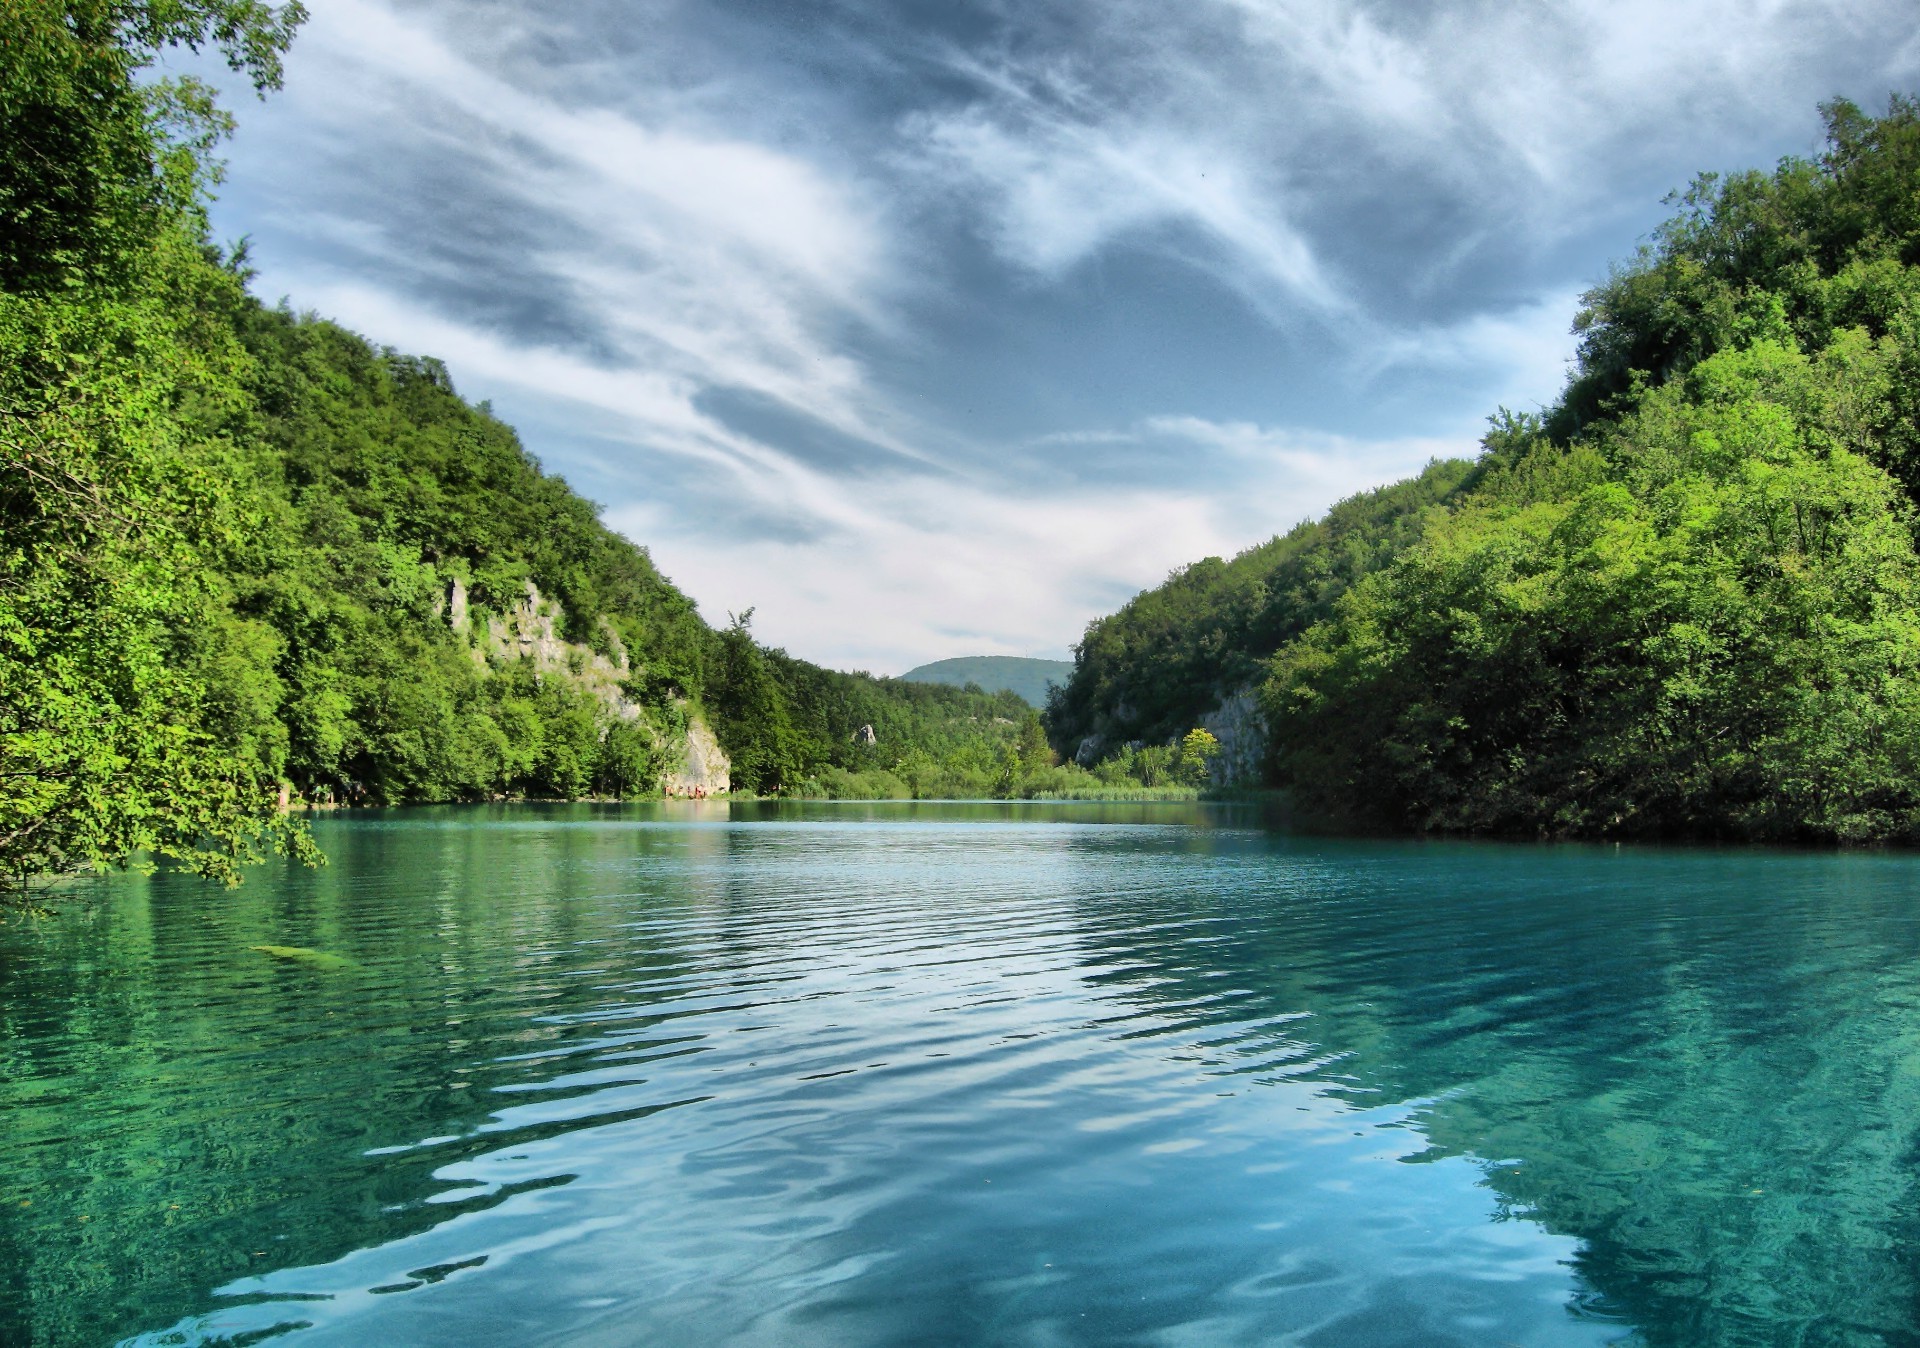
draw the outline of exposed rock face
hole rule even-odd
[[[465,586],[456,578],[451,584],[443,612],[454,631],[472,638],[474,659],[483,666],[503,665],[525,658],[543,676],[562,677],[600,701],[612,716],[624,722],[646,724],[670,755],[679,757],[679,766],[665,775],[661,784],[668,795],[713,795],[730,790],[730,762],[710,727],[684,703],[678,704],[687,721],[687,732],[668,741],[666,733],[649,718],[643,705],[629,698],[624,685],[633,672],[631,656],[610,625],[603,625],[606,644],[614,658],[581,644],[567,641],[560,635],[564,614],[558,602],[544,598],[533,581],[526,582],[524,598],[503,615],[486,617],[484,633],[474,633]]]
[[[502,617],[487,617],[484,651],[498,664],[527,658],[540,673],[562,673],[604,703],[612,714],[624,721],[634,721],[643,715],[641,706],[627,698],[622,685],[631,672],[626,651],[615,642],[618,663],[584,645],[568,642],[559,635],[559,626],[564,614],[558,602],[545,599],[532,581],[525,584],[525,597]]]
[[[1098,732],[1083,737],[1073,756],[1074,762],[1082,767],[1091,768],[1099,761],[1106,746],[1106,737]]]
[[[1210,776],[1213,784],[1223,786],[1260,784],[1267,750],[1267,728],[1260,710],[1256,688],[1249,684],[1223,700],[1219,707],[1201,718],[1201,725],[1221,742],[1221,752],[1211,765]]]
[[[877,737],[873,727],[867,723],[854,732],[853,738],[855,742],[869,746],[875,746],[877,742]]]
[[[530,580],[525,583],[525,597],[501,617],[488,617],[486,639],[490,652],[504,661],[527,657],[542,671],[565,667],[568,644],[558,637],[556,619],[559,605],[544,599],[534,583]]]
[[[684,759],[679,769],[666,777],[663,783],[666,795],[673,796],[713,795],[730,791],[730,761],[720,746],[712,730],[697,716],[689,713]]]
[[[456,576],[451,580],[447,602],[447,615],[450,626],[455,633],[462,635],[469,635],[471,627],[467,590],[460,578]]]

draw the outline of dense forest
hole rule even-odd
[[[1477,463],[1435,464],[1418,479],[1343,503],[1327,517],[1229,562],[1200,562],[1087,630],[1072,679],[1049,706],[1049,726],[1061,750],[1096,758],[1114,739],[1161,740],[1238,688],[1256,688],[1267,734],[1266,779],[1335,821],[1379,827],[1537,835],[1920,841],[1920,515],[1920,104],[1898,97],[1878,119],[1841,100],[1826,106],[1827,150],[1765,171],[1699,178],[1646,246],[1583,299],[1577,364],[1562,399],[1539,417],[1498,414]]]
[[[1048,701],[1047,722],[1055,743],[1068,755],[1103,762],[1134,744],[1170,742],[1236,689],[1259,680],[1270,654],[1331,612],[1334,601],[1358,578],[1396,556],[1417,537],[1426,517],[1479,477],[1476,466],[1460,460],[1430,464],[1419,477],[1351,498],[1328,513],[1227,561],[1212,557],[1177,570],[1164,585],[1140,594],[1116,613],[1091,623],[1077,649],[1073,672]]]
[[[70,0],[0,7],[0,497],[0,870],[21,880],[160,854],[227,880],[264,845],[312,853],[286,805],[656,794],[685,761],[689,734],[712,728],[737,790],[867,796],[1022,793],[1059,786],[1037,715],[1016,697],[828,671],[755,642],[748,612],[716,631],[639,548],[601,525],[595,507],[541,468],[508,426],[459,397],[440,362],[390,352],[319,318],[264,305],[249,293],[245,248],[214,248],[204,216],[229,118],[200,83],[154,78],[154,59],[169,47],[216,49],[261,92],[275,88],[302,10],[236,0]]]

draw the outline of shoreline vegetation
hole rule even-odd
[[[1538,414],[1496,411],[1476,460],[1436,461],[1417,477],[1348,499],[1327,514],[1232,559],[1198,561],[1086,629],[1069,682],[1048,703],[1048,725],[1060,750],[1095,765],[1111,742],[1159,739],[1233,710],[1260,723],[1260,759],[1245,779],[1289,790],[1301,809],[1354,830],[1470,836],[1920,845],[1920,102],[1896,95],[1879,118],[1842,99],[1824,105],[1825,150],[1766,170],[1703,176],[1669,201],[1676,213],[1582,300],[1577,357],[1561,399]]]
[[[290,802],[381,804],[743,793],[830,799],[1192,799],[1211,791],[1280,789],[1304,812],[1359,830],[1498,836],[1920,844],[1920,104],[1896,96],[1881,117],[1829,103],[1822,156],[1694,183],[1650,243],[1583,298],[1578,359],[1561,400],[1538,415],[1496,412],[1477,459],[1438,462],[1231,559],[1198,561],[1089,627],[1042,714],[1013,694],[828,670],[756,640],[750,608],[719,627],[490,412],[461,398],[441,361],[382,349],[322,318],[256,299],[245,245],[215,245],[205,214],[231,119],[201,82],[155,75],[169,49],[215,50],[266,94],[305,11],[230,0],[0,7],[0,100],[10,118],[0,160],[0,761],[0,874],[19,884],[157,857],[230,884],[269,850],[321,860]]]
[[[364,804],[299,802],[288,806],[292,813],[326,814],[401,808],[417,804],[449,804],[475,807],[572,804],[601,805],[690,805],[773,802],[820,803],[990,804],[1049,803],[1252,803],[1281,799],[1280,793],[1267,790],[1241,791],[1217,791],[1189,786],[1138,787],[1096,785],[1080,790],[1041,791],[1026,795],[926,796],[879,794],[832,794],[797,791],[766,795],[745,791],[720,793],[698,797],[676,796],[522,796],[448,802],[403,802],[376,805]]]
[[[641,549],[602,525],[597,508],[544,469],[489,408],[461,399],[441,362],[380,348],[328,321],[253,297],[246,249],[212,242],[205,207],[221,171],[213,152],[232,124],[204,84],[154,75],[169,48],[216,49],[261,92],[273,90],[303,10],[223,0],[169,3],[0,7],[0,102],[10,116],[0,161],[0,521],[0,871],[10,882],[104,870],[152,856],[231,884],[268,850],[320,860],[291,802],[375,804],[706,793],[731,787],[758,794],[985,796],[1111,788],[1121,779],[1055,765],[1038,712],[1014,694],[827,670],[755,639],[751,609],[714,628]],[[1148,755],[1149,787],[1172,760],[1164,747]]]

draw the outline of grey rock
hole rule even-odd
[[[1200,724],[1221,742],[1221,752],[1210,766],[1211,783],[1220,786],[1256,785],[1260,782],[1268,744],[1268,732],[1259,704],[1256,688],[1248,684],[1225,698],[1216,709],[1201,718]]]

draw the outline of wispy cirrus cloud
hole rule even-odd
[[[361,192],[403,195],[406,205],[384,217],[360,202],[334,271],[345,277],[369,262],[389,286],[456,320],[502,331],[517,325],[491,308],[490,288],[535,289],[552,316],[541,344],[577,348],[607,367],[634,371],[655,395],[635,404],[635,415],[659,416],[667,389],[683,404],[660,428],[681,433],[695,420],[684,408],[702,387],[750,388],[850,434],[910,455],[915,451],[878,422],[848,330],[885,331],[889,320],[881,299],[891,267],[879,207],[803,158],[697,129],[642,124],[611,108],[576,108],[515,85],[458,54],[430,25],[370,0],[336,0],[319,8],[302,42],[303,67],[288,95],[307,119],[308,153],[326,154],[321,138],[377,147]],[[340,214],[309,197],[296,204],[311,217],[287,222],[322,237],[340,225]]]
[[[1274,313],[1291,303],[1319,311],[1338,310],[1343,300],[1322,273],[1309,242],[1288,224],[1283,192],[1258,180],[1274,175],[1211,143],[1202,128],[1139,120],[1075,87],[1069,75],[1056,69],[979,71],[991,95],[961,109],[908,119],[907,136],[920,152],[923,170],[970,193],[984,191],[990,206],[983,226],[1002,255],[1035,272],[1055,275],[1119,241],[1146,243],[1155,229],[1183,225],[1205,246],[1205,257],[1222,278],[1257,301],[1276,289]]]
[[[1514,6],[1483,0],[1207,0],[874,5],[870,0],[577,0],[314,0],[282,97],[245,112],[220,228],[254,235],[265,286],[388,343],[447,359],[461,387],[524,426],[530,447],[596,497],[715,618],[755,605],[761,634],[812,658],[884,669],[975,651],[1058,654],[1090,617],[1196,556],[1231,553],[1438,454],[1471,452],[1487,411],[1548,402],[1562,382],[1576,297],[1659,216],[1659,195],[1703,168],[1751,165],[1815,148],[1817,99],[1920,87],[1920,36],[1895,0],[1699,0],[1679,9],[1645,0]]]
[[[971,98],[909,116],[904,127],[931,171],[979,198],[985,234],[1010,262],[1052,273],[1162,229],[1159,246],[1195,256],[1257,303],[1276,285],[1290,303],[1366,341],[1422,300],[1430,307],[1476,268],[1546,249],[1582,224],[1596,203],[1614,217],[1622,179],[1671,185],[1726,154],[1748,154],[1786,132],[1805,150],[1814,102],[1849,90],[1874,101],[1914,80],[1920,49],[1895,2],[1703,0],[1691,5],[1574,3],[1566,6],[1229,0],[1171,7],[1144,0],[1113,0],[1073,29],[1065,49],[1008,40],[989,57],[955,50],[948,65],[971,83]]]

